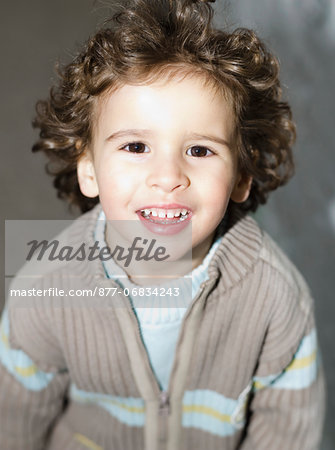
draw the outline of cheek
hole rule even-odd
[[[205,204],[204,212],[207,218],[214,224],[214,223],[218,224],[223,217],[226,211],[229,202],[230,196],[230,191],[223,191],[221,187],[217,186],[214,192],[211,193],[207,198]]]
[[[197,188],[198,196],[212,209],[221,209],[221,207],[225,207],[230,197],[234,183],[234,178],[232,174],[232,171],[223,166],[221,168],[219,165],[215,168],[210,168],[213,170],[204,170],[202,174],[198,179],[197,184]]]
[[[112,164],[108,163],[100,166],[96,173],[99,190],[99,195],[101,204],[106,215],[110,219],[117,219],[121,220],[129,218],[129,205],[134,197],[135,193],[138,191],[140,180],[139,174],[134,174],[134,171],[119,164]]]
[[[123,167],[118,164],[106,164],[105,167],[101,167],[97,174],[97,180],[99,188],[100,196],[116,197],[127,195],[128,192],[131,192],[138,179],[132,172],[132,171]]]

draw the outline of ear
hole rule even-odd
[[[253,178],[250,176],[243,174],[240,173],[238,176],[230,198],[235,202],[237,203],[241,203],[247,200],[249,196],[250,191]]]
[[[93,162],[92,157],[89,151],[85,151],[85,152],[80,158],[77,164],[77,175],[81,193],[87,197],[93,198],[99,195],[99,191]]]

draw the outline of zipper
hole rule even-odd
[[[212,280],[210,279],[204,282],[200,285],[200,289],[197,296],[192,301],[186,313],[182,322],[173,363],[173,367],[170,376],[168,387],[166,391],[161,390],[159,383],[155,376],[151,366],[149,356],[144,345],[141,334],[140,328],[137,317],[129,298],[122,294],[121,295],[125,301],[127,307],[131,311],[131,315],[134,325],[136,324],[136,332],[142,353],[147,363],[148,372],[147,372],[154,391],[158,398],[158,435],[159,447],[160,449],[167,448],[168,442],[168,429],[169,417],[171,414],[170,398],[178,365],[181,339],[183,338],[186,324],[193,308],[201,296],[208,285],[212,285]]]
[[[170,402],[169,393],[166,391],[161,391],[159,395],[158,423],[158,446],[160,450],[166,449],[168,442],[168,436],[169,416],[171,411],[170,408]]]
[[[148,408],[146,412],[146,423],[144,429],[144,442],[145,450],[158,450],[162,449],[164,443],[167,439],[167,427],[164,435],[163,436],[160,431],[163,427],[161,421],[167,422],[165,415],[158,414],[158,418],[156,415],[156,411],[151,408],[157,402],[152,403],[153,398],[158,398],[159,411],[169,411],[167,408],[169,401],[168,397],[160,399],[160,396],[162,391],[152,369],[151,363],[142,338],[139,323],[134,309],[132,303],[128,297],[121,292],[120,296],[123,300],[126,309],[128,310],[130,319],[133,323],[135,338],[139,352],[141,355],[144,363],[147,382],[150,386],[152,391],[149,400],[150,404],[146,404]],[[143,396],[144,401],[148,403],[148,398]],[[135,383],[139,381],[134,374]],[[115,281],[112,281],[112,285],[114,284],[119,287]]]
[[[158,425],[159,423],[158,440],[159,449],[168,450],[175,447],[176,442],[170,442],[171,438],[169,435],[169,418],[171,414],[183,415],[181,411],[171,411],[170,397],[173,390],[174,381],[179,364],[180,356],[180,348],[181,342],[184,336],[184,332],[185,328],[194,306],[202,295],[206,287],[212,283],[208,280],[201,284],[198,294],[191,303],[186,313],[182,322],[178,340],[174,357],[173,367],[170,376],[168,387],[167,391],[160,391],[159,396]],[[178,436],[181,436],[181,421],[179,426],[179,430],[175,430]],[[184,385],[185,380],[183,380]],[[180,421],[182,417],[180,416]]]
[[[170,414],[170,400],[169,393],[166,391],[161,391],[159,397],[159,415],[162,416],[166,417],[167,416]]]
[[[181,344],[185,337],[185,330],[190,317],[195,306],[203,295],[205,299],[216,279],[209,279],[201,283],[198,293],[189,306],[183,319],[180,330],[179,336],[176,347],[176,351],[174,357],[173,367],[171,372],[167,391],[161,394],[161,404],[162,414],[167,413],[167,415],[171,414],[171,407],[172,409],[172,414],[179,416],[178,423],[178,427],[175,418],[171,424],[171,437],[168,433],[169,427],[169,417],[164,417],[164,423],[161,422],[160,434],[163,438],[165,432],[167,433],[164,450],[174,450],[179,447],[180,441],[182,438],[182,410],[177,411],[173,411],[173,406],[174,400],[170,406],[171,395],[174,393],[173,397],[176,399],[177,406],[182,400],[184,390],[191,356],[189,352],[184,358],[183,367],[186,359],[188,359],[187,363],[187,371],[185,368],[180,366],[180,362],[183,349]],[[178,385],[174,388],[177,376],[182,378],[178,380]]]

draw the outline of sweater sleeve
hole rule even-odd
[[[65,393],[68,386],[69,376],[66,367],[47,365],[42,370],[43,363],[30,356],[35,353],[32,344],[37,339],[37,335],[32,327],[29,317],[32,312],[28,307],[25,311],[22,307],[18,315],[9,314],[7,306],[2,314],[0,329],[0,409],[1,413],[0,430],[1,450],[45,450],[48,434],[53,423],[63,407]],[[21,330],[17,335],[27,335],[25,340],[15,338],[16,328]],[[26,323],[21,320],[26,316]]]
[[[253,381],[249,409],[249,419],[244,440],[239,450],[280,450],[284,449],[297,450],[316,450],[320,448],[324,415],[325,393],[325,386],[320,354],[317,341],[317,336],[313,311],[311,310],[307,315],[302,335],[298,336],[293,356],[290,356],[293,347],[288,348],[286,357],[290,361],[279,370],[277,361],[286,361],[283,353],[280,358],[271,360],[267,351],[261,357]],[[289,332],[276,323],[276,338],[283,341]],[[270,344],[274,345],[275,341]]]

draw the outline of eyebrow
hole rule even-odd
[[[107,141],[111,141],[121,137],[132,135],[131,136],[139,137],[148,136],[153,133],[149,130],[145,129],[141,130],[135,129],[127,129],[125,130],[120,130],[113,133],[105,140]],[[189,139],[205,140],[215,142],[229,147],[230,146],[229,142],[222,138],[216,136],[208,135],[204,135],[196,133],[191,134],[186,137]]]
[[[144,135],[149,135],[151,134],[150,130],[142,129],[144,130],[132,129],[128,129],[124,130],[120,130],[113,133],[105,140],[107,141],[111,141],[118,138],[131,135],[140,137]]]
[[[229,147],[230,146],[229,142],[222,138],[215,136],[209,135],[205,135],[194,133],[193,133],[187,137],[194,139],[206,140],[218,143]]]

